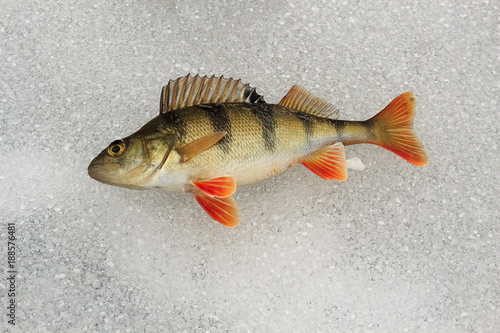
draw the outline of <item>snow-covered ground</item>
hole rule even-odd
[[[4,1],[0,3],[0,190],[1,228],[0,327],[8,331],[45,332],[111,331],[116,332],[496,332],[500,331],[499,217],[499,73],[500,31],[498,27],[499,5],[494,1],[469,2],[451,1],[260,1]],[[347,182],[324,181],[300,165],[266,181],[238,188],[235,198],[241,210],[241,226],[231,230],[211,221],[189,194],[154,191],[132,191],[100,184],[87,176],[87,164],[113,140],[127,136],[157,114],[160,89],[169,80],[189,73],[231,76],[250,83],[270,102],[277,102],[296,83],[341,109],[341,119],[360,120],[371,117],[401,92],[412,90],[417,98],[416,131],[428,151],[430,165],[419,169],[384,149],[369,145],[348,146],[347,157],[359,157],[367,169],[349,171]],[[16,327],[8,321],[8,222],[16,226]]]

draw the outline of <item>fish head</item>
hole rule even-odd
[[[92,160],[88,167],[88,173],[90,177],[105,184],[133,189],[145,189],[149,188],[148,184],[151,179],[163,165],[167,159],[171,151],[177,137],[174,133],[162,130],[144,130],[146,125],[137,132],[123,139],[114,141],[96,157]]]

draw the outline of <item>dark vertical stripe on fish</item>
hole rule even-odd
[[[272,152],[275,150],[276,146],[276,132],[275,134],[276,123],[273,112],[273,109],[266,104],[250,104],[248,106],[254,115],[261,126],[262,132],[261,136],[263,140],[265,149]]]
[[[185,132],[186,126],[185,121],[181,115],[174,111],[170,111],[172,112],[167,112],[162,114],[162,117],[164,117],[166,124],[171,125],[174,130],[181,140],[185,137],[186,131]]]
[[[204,108],[204,112],[206,113],[209,118],[213,128],[214,133],[224,131],[228,133],[216,144],[226,154],[230,152],[231,148],[232,138],[231,121],[228,112],[223,104],[209,104],[210,108]]]
[[[313,121],[309,115],[303,112],[293,112],[300,121],[304,129],[304,130],[306,137],[306,141],[308,145],[311,141],[313,137],[313,125],[314,127]]]
[[[346,135],[345,130],[347,123],[343,121],[335,120],[334,121],[334,125],[336,132],[337,130],[337,135],[340,139],[338,140],[342,141],[345,137]]]

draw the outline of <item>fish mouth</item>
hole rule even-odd
[[[88,173],[90,177],[97,181],[107,185],[115,186],[129,189],[138,190],[143,190],[147,188],[137,185],[131,184],[122,180],[117,173],[119,166],[114,163],[99,162],[101,163],[91,163],[88,167]]]
[[[98,181],[109,184],[112,184],[111,180],[116,174],[118,167],[115,163],[97,162],[92,161],[89,165],[87,170],[90,177]]]

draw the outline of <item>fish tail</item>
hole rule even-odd
[[[425,149],[416,136],[413,130],[413,122],[415,106],[415,98],[411,92],[406,92],[395,98],[389,105],[368,121],[372,123],[376,140],[371,142],[393,152],[410,163],[419,166],[424,166],[428,164],[427,155]]]

